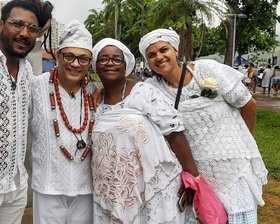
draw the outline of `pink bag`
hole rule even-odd
[[[189,173],[183,171],[181,174],[182,180],[186,188],[190,187],[191,189],[195,190],[195,193],[193,201],[193,205],[197,215],[198,219],[204,224],[225,224],[227,221],[227,214],[223,205],[221,202],[214,193],[206,181],[203,177],[195,178]]]

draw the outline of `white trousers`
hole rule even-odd
[[[33,223],[38,224],[93,224],[93,198],[92,194],[73,196],[73,197],[62,195],[50,195],[42,194],[38,192],[33,190]]]
[[[27,204],[27,187],[23,189],[3,194],[0,194],[0,224],[21,224],[22,217],[24,213],[25,208]]]

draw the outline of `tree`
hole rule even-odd
[[[193,59],[194,59],[193,44],[193,40],[192,36],[193,32],[193,23],[198,16],[204,24],[204,18],[208,20],[212,19],[213,15],[220,15],[223,10],[223,6],[221,5],[219,1],[215,0],[204,1],[200,0],[160,0],[155,3],[154,11],[155,23],[160,26],[166,25],[166,21],[171,21],[173,22],[177,21],[177,24],[180,25],[179,30],[181,41],[181,47],[179,53],[180,58],[184,58],[182,57],[185,56],[187,61]]]
[[[179,33],[181,40],[179,52],[181,59],[187,54],[187,58],[192,60],[201,55],[208,55],[217,52],[225,56],[227,64],[231,64],[233,28],[233,20],[225,17],[227,13],[236,14],[243,14],[247,15],[247,19],[237,19],[236,28],[236,50],[239,55],[257,51],[269,51],[275,47],[277,43],[274,29],[275,23],[279,18],[276,13],[276,6],[279,0],[273,0],[269,2],[262,0],[226,0],[230,6],[226,13],[222,13],[224,8],[219,5],[217,0],[208,1],[194,0],[120,0],[120,9],[117,22],[119,39],[129,47],[136,57],[140,57],[138,49],[138,44],[142,35],[156,28],[163,27],[171,27]],[[115,37],[116,32],[115,7],[115,0],[103,0],[106,4],[104,9],[99,12],[92,10],[85,23],[92,34],[94,43],[105,37]],[[204,25],[205,21],[211,19],[212,15],[224,16],[220,25],[214,28],[210,28]],[[211,5],[213,1],[216,3]]]
[[[249,52],[264,51],[271,51],[277,44],[274,26],[276,20],[280,21],[279,17],[276,13],[276,7],[278,3],[278,0],[274,0],[270,2],[261,0],[227,0],[229,7],[228,13],[239,14],[244,14],[247,16],[246,20],[243,19],[237,20],[236,31],[236,50],[240,56]],[[233,49],[232,43],[233,33],[233,22],[232,17],[224,21],[226,27],[227,35],[226,40],[225,64],[231,64],[232,53]]]

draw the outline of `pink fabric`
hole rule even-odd
[[[191,189],[195,190],[195,194],[194,196],[193,203],[198,219],[204,224],[225,224],[227,221],[227,214],[224,207],[221,202],[214,193],[206,181],[203,177],[201,177],[197,179],[193,177],[190,173],[186,172],[182,172],[181,176],[184,184],[186,188],[190,187]]]

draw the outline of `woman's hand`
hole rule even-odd
[[[93,103],[94,110],[96,111],[97,108],[101,102],[103,97],[104,91],[104,89],[96,89],[94,93],[93,93],[91,97],[93,99],[91,99]]]
[[[185,188],[182,184],[178,192],[179,200],[178,202],[179,208],[181,211],[182,212],[184,212],[186,207],[192,204],[195,192],[193,189],[189,188]]]

